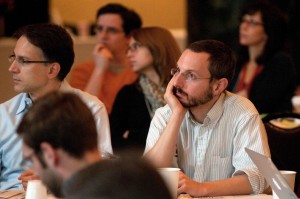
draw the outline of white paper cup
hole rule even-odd
[[[281,170],[280,172],[284,178],[291,189],[294,190],[295,181],[296,173],[295,171],[291,171]],[[279,198],[275,192],[273,191],[272,190],[273,199],[279,199]]]
[[[172,198],[176,199],[177,197],[178,181],[179,177],[179,173],[180,169],[178,168],[159,168],[158,171],[162,177],[166,184],[172,196]]]
[[[295,96],[293,97],[292,98],[292,102],[293,108],[296,113],[300,113],[300,96]]]
[[[40,180],[32,180],[28,182],[27,191],[26,189],[26,194],[25,198],[28,199],[46,199],[47,197],[47,190],[46,188]]]

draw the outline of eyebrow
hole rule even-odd
[[[97,24],[96,23],[96,27],[109,28],[113,29],[117,29],[118,30],[123,28],[121,27],[122,28],[112,26],[108,26]]]

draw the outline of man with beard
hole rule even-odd
[[[87,168],[100,160],[100,156],[97,144],[97,132],[94,118],[90,110],[81,99],[77,95],[72,93],[52,92],[37,100],[29,109],[21,121],[17,129],[18,134],[22,137],[23,143],[23,160],[21,164],[24,168],[32,170],[42,181],[51,192],[57,197],[68,196],[61,193],[61,189],[64,182],[74,174],[83,169],[87,170]]]
[[[177,67],[171,70],[173,77],[169,83],[165,95],[167,105],[157,110],[150,126],[144,156],[148,159],[157,167],[179,167],[182,171],[179,176],[178,193],[187,193],[194,197],[224,195],[255,194],[262,193],[266,188],[266,182],[257,168],[247,155],[244,149],[246,147],[265,155],[270,156],[265,130],[259,114],[253,104],[247,99],[229,92],[226,89],[233,75],[235,67],[235,61],[231,50],[221,42],[214,40],[203,40],[191,44],[183,53],[177,63]]]

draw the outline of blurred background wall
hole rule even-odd
[[[143,26],[161,26],[170,29],[180,29],[185,28],[186,10],[186,0],[113,0],[115,1],[104,0],[50,0],[50,7],[54,12],[58,12],[65,23],[72,24],[82,21],[94,22],[96,13],[99,7],[111,2],[120,3],[133,9],[140,14],[143,20]]]
[[[14,31],[19,26],[27,24],[31,22],[36,23],[50,21],[67,26],[76,36],[79,26],[88,26],[94,23],[96,12],[99,7],[111,2],[120,3],[133,9],[140,14],[143,20],[143,26],[160,26],[171,30],[182,49],[188,44],[194,41],[202,39],[217,39],[229,44],[234,50],[238,36],[238,30],[239,16],[243,2],[254,0],[116,0],[112,1],[108,0],[0,0],[0,103],[16,94],[12,90],[12,83],[7,81],[11,79],[10,75],[7,69],[8,64],[7,57],[13,50],[13,42],[7,40],[4,36],[9,37]],[[300,17],[299,13],[300,9],[300,0],[269,0],[286,12],[288,16],[289,22],[290,51],[294,58],[299,76],[299,86],[300,84],[300,52],[299,48],[300,36]],[[75,64],[90,56],[90,52],[93,47],[95,40],[91,39],[79,40],[75,36]]]

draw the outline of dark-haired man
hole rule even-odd
[[[64,80],[70,70],[74,60],[74,56],[73,43],[72,39],[65,29],[57,25],[51,24],[36,24],[23,27],[16,32],[15,36],[17,40],[14,50],[9,57],[10,65],[9,70],[12,74],[14,86],[14,90],[20,94],[0,105],[0,190],[15,189],[22,189],[21,182],[18,178],[26,183],[32,176],[27,172],[20,176],[23,170],[20,166],[22,160],[21,145],[21,141],[15,131],[16,127],[27,110],[37,99],[52,91],[59,90],[73,92],[80,96],[87,104],[94,116],[96,122],[98,134],[98,147],[99,151],[112,153],[108,116],[104,104],[95,97],[78,89],[74,89]],[[41,115],[41,117],[47,117],[47,115]]]
[[[112,3],[104,6],[99,9],[96,16],[97,19],[95,29],[97,41],[93,51],[93,60],[81,64],[74,67],[70,75],[70,84],[74,87],[88,92],[98,97],[105,105],[109,114],[110,112],[116,95],[121,88],[125,85],[133,82],[137,76],[131,69],[130,64],[126,55],[127,53],[131,31],[141,27],[142,21],[139,15],[134,11],[120,4]]]
[[[55,92],[51,93],[39,98],[29,109],[21,121],[17,129],[18,134],[21,136],[23,143],[23,157],[22,166],[32,170],[43,182],[52,193],[57,197],[64,197],[61,189],[65,180],[69,178],[75,173],[82,169],[99,161],[100,157],[99,151],[97,145],[97,132],[94,118],[90,110],[80,97],[73,93]]]
[[[231,51],[224,43],[214,40],[202,40],[191,44],[182,54],[177,63],[177,67],[172,70],[173,77],[169,83],[165,95],[167,105],[157,110],[150,126],[146,144],[145,157],[152,161],[157,167],[163,167],[178,166],[181,170],[179,178],[178,193],[187,193],[194,197],[225,195],[237,195],[262,193],[266,187],[266,183],[263,177],[246,153],[244,149],[246,147],[269,156],[269,149],[265,130],[259,114],[252,103],[245,98],[226,91],[228,84],[232,78],[235,67],[235,60]]]

